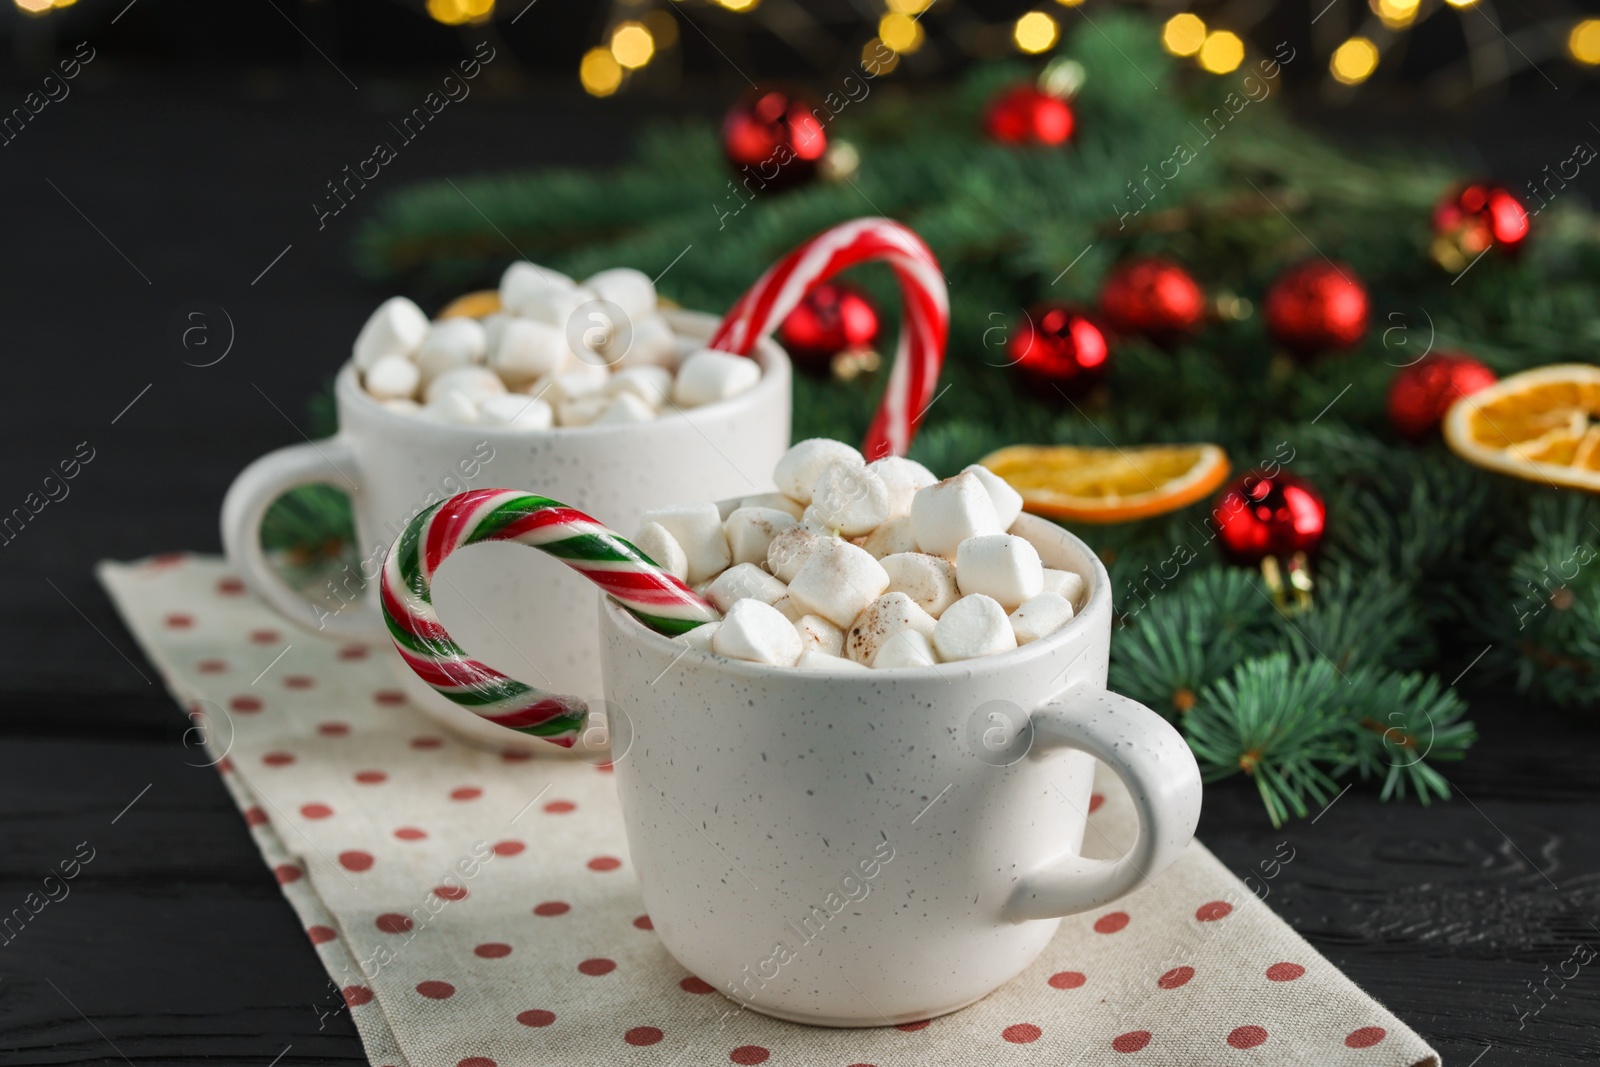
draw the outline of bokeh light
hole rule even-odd
[[[1573,59],[1587,65],[1600,65],[1600,19],[1585,19],[1577,24],[1570,33],[1568,40],[1568,50]]]
[[[621,66],[630,70],[641,68],[648,64],[655,51],[655,41],[649,29],[640,22],[629,21],[619,24],[613,31],[610,48],[612,55]]]
[[[1334,52],[1330,61],[1330,71],[1336,80],[1347,85],[1357,85],[1367,80],[1377,67],[1379,59],[1378,49],[1370,39],[1357,36],[1342,43]]]
[[[878,36],[888,47],[901,54],[912,54],[923,44],[924,33],[919,22],[907,14],[892,12],[881,17],[878,26]]]
[[[899,55],[878,38],[873,38],[862,47],[861,60],[864,70],[876,77],[890,73],[899,65]]]
[[[609,49],[601,47],[589,49],[580,63],[580,81],[587,92],[596,97],[612,96],[621,84],[623,69]]]
[[[1037,54],[1046,51],[1055,44],[1059,36],[1058,27],[1054,19],[1042,12],[1029,12],[1020,17],[1015,24],[1013,32],[1014,42],[1019,50],[1028,54]]]
[[[1174,16],[1165,23],[1162,35],[1162,42],[1165,49],[1171,54],[1179,56],[1190,56],[1199,52],[1206,39],[1207,27],[1201,18],[1191,13],[1183,13]]]
[[[1242,39],[1232,32],[1223,30],[1208,34],[1199,51],[1198,62],[1203,69],[1214,74],[1225,74],[1236,70],[1243,62],[1245,51]]]
[[[1379,17],[1388,29],[1402,29],[1410,26],[1417,16],[1419,8],[1419,0],[1370,0],[1370,7]]]

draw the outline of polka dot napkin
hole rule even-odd
[[[134,564],[102,564],[99,576],[178,701],[194,719],[191,762],[215,764],[331,977],[317,1010],[352,1014],[372,1063],[397,1067],[475,1067],[768,1064],[778,1067],[981,1067],[1004,1064],[1151,1065],[1305,1064],[1398,1067],[1440,1063],[1426,1043],[1301,940],[1198,842],[1154,884],[1102,911],[1067,918],[1046,953],[1025,973],[975,1006],[931,1021],[857,1031],[805,1027],[742,1011],[676,963],[654,935],[631,868],[610,773],[581,761],[514,758],[459,743],[405,701],[389,671],[387,648],[332,643],[284,625],[214,559],[173,554]],[[1116,855],[1133,837],[1132,813],[1119,784],[1101,769],[1088,836],[1098,854]]]

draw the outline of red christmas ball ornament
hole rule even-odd
[[[1162,343],[1175,341],[1193,332],[1202,322],[1206,310],[1204,293],[1192,276],[1180,265],[1164,258],[1151,257],[1127,260],[1114,268],[1101,290],[1100,307],[1103,317],[1115,332],[1143,336]]]
[[[1068,100],[1044,91],[1033,85],[1019,85],[1003,92],[989,104],[984,117],[985,130],[991,139],[1002,144],[1056,146],[1069,140],[1075,127],[1075,114]]]
[[[1506,187],[1491,182],[1479,181],[1459,186],[1446,193],[1436,206],[1433,215],[1434,240],[1431,250],[1434,259],[1447,270],[1459,271],[1489,248],[1494,247],[1506,254],[1513,254],[1520,250],[1531,231],[1530,219],[1521,201]]]
[[[1216,503],[1213,514],[1223,552],[1235,562],[1254,565],[1269,557],[1287,559],[1298,553],[1313,554],[1319,547],[1325,532],[1326,506],[1321,496],[1309,482],[1297,476],[1280,471],[1272,476],[1256,473],[1244,476],[1225,490]]]
[[[1286,270],[1274,283],[1265,297],[1263,313],[1270,333],[1279,344],[1301,356],[1351,347],[1360,342],[1368,327],[1369,299],[1366,289],[1350,265],[1317,259]]]
[[[1455,400],[1487,388],[1498,380],[1494,372],[1477,360],[1463,353],[1440,352],[1428,354],[1416,363],[1402,369],[1393,380],[1388,394],[1387,409],[1391,424],[1398,433],[1407,438],[1420,439],[1436,429]]]
[[[880,321],[878,309],[864,293],[845,283],[825,282],[814,287],[782,322],[777,332],[778,339],[798,368],[815,373],[825,373],[832,366],[833,358],[843,352],[871,350],[879,335]]]
[[[1042,387],[1041,391],[1053,395],[1057,389],[1068,396],[1081,394],[1103,378],[1109,364],[1110,350],[1105,334],[1095,322],[1080,309],[1068,304],[1048,303],[1032,308],[1016,323],[1007,347],[1012,364],[1028,379]]]
[[[750,182],[753,191],[769,188],[783,188],[807,182],[815,176],[828,148],[827,132],[814,113],[810,101],[779,90],[758,90],[734,105],[725,117],[722,129],[723,148],[730,165]]]

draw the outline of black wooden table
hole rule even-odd
[[[378,295],[353,280],[346,253],[360,202],[319,231],[311,204],[346,163],[362,158],[391,115],[414,102],[415,87],[365,78],[358,94],[334,79],[315,89],[263,75],[143,84],[131,74],[98,91],[87,77],[73,97],[49,108],[0,154],[0,201],[6,205],[0,301],[15,329],[0,359],[0,516],[19,505],[84,441],[94,453],[63,499],[51,502],[0,547],[0,568],[9,602],[0,630],[0,918],[42,888],[46,874],[87,847],[94,856],[60,898],[0,946],[0,1064],[229,1062],[284,1065],[361,1061],[361,1046],[346,1015],[327,1015],[329,982],[219,781],[179,741],[186,724],[91,577],[92,562],[181,548],[217,552],[216,511],[229,480],[254,455],[301,438],[306,398],[321,388]],[[1383,805],[1357,786],[1317,818],[1272,831],[1247,784],[1210,788],[1200,837],[1241,875],[1256,871],[1287,840],[1295,858],[1271,879],[1269,903],[1331,960],[1435,1044],[1453,1067],[1600,1062],[1600,960],[1541,988],[1581,942],[1600,948],[1599,718],[1567,718],[1504,693],[1473,697],[1482,739],[1463,766],[1447,768],[1459,795],[1444,806]],[[653,115],[567,97],[540,109],[476,99],[442,117],[375,182],[367,197],[422,177],[551,162],[603,162],[624,152],[627,129]],[[1512,160],[1557,159],[1583,115],[1508,109],[1463,123],[1485,151]],[[199,308],[222,340],[218,307],[234,322],[235,346],[219,364],[176,343],[173,323]]]

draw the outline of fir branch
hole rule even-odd
[[[1408,788],[1426,806],[1432,796],[1449,799],[1449,783],[1425,761],[1459,761],[1477,736],[1473,723],[1461,721],[1467,706],[1453,690],[1444,686],[1435,675],[1380,673],[1363,676],[1354,687],[1347,719],[1349,754],[1333,771],[1337,777],[1356,769],[1363,781],[1382,777],[1381,801],[1405,796]]]

